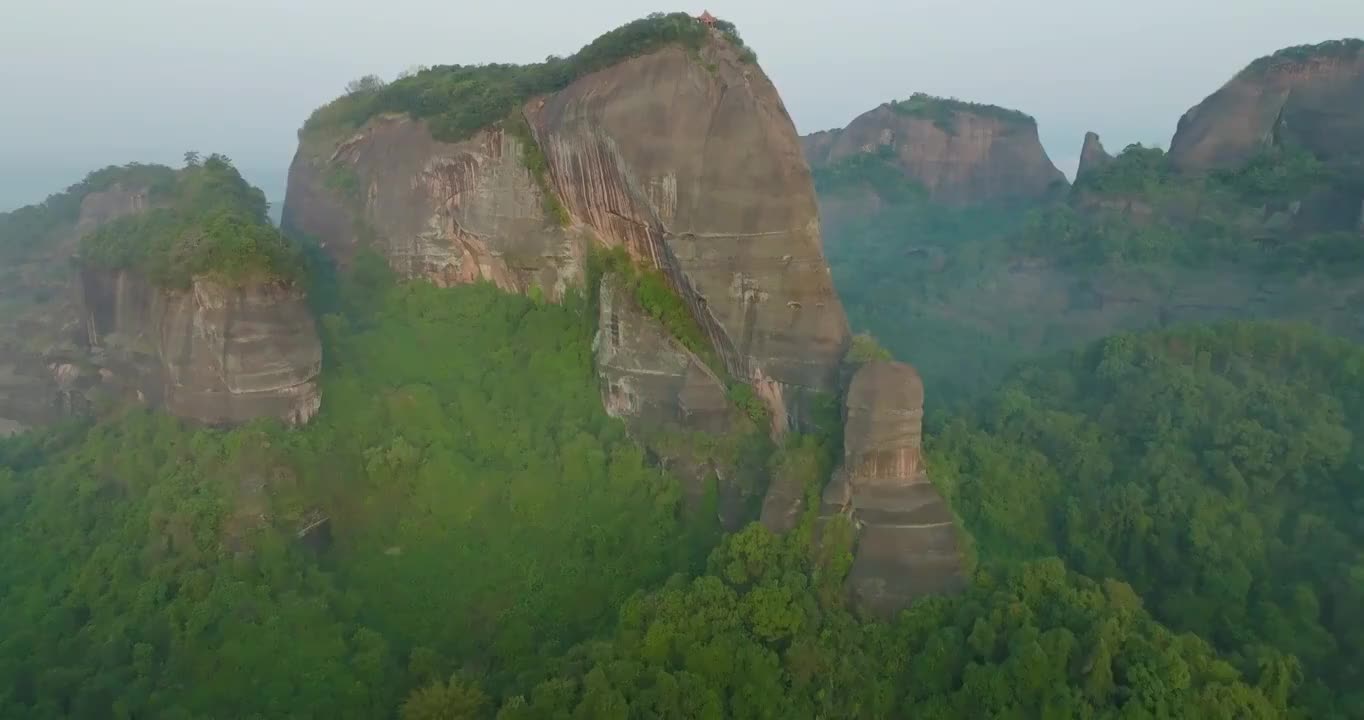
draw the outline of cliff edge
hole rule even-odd
[[[362,248],[376,250],[403,276],[447,284],[487,280],[516,293],[538,291],[556,299],[584,282],[586,260],[592,249],[622,247],[643,267],[661,270],[705,334],[728,373],[756,387],[781,427],[799,426],[809,393],[832,393],[850,332],[822,252],[815,193],[793,124],[774,87],[728,25],[708,28],[683,14],[639,20],[604,36],[573,57],[520,68],[437,68],[344,98],[321,110],[305,126],[291,172],[283,223],[290,232],[313,237],[343,266]],[[530,88],[536,91],[504,107],[479,112],[453,107],[432,111],[407,100],[422,87],[445,87]]]
[[[1323,160],[1364,157],[1364,75],[1364,40],[1353,39],[1289,48],[1255,61],[1211,95],[1183,115],[1170,145],[1169,159],[1178,169],[1192,171],[1241,168],[1265,147],[1289,146],[1304,149]]]
[[[1035,119],[1021,112],[998,107],[916,94],[908,100],[888,102],[855,118],[844,130],[820,132],[806,138],[803,145],[811,166],[817,169],[833,168],[860,155],[882,155],[910,181],[921,186],[933,201],[958,206],[997,202],[1034,201],[1053,196],[1067,185],[1065,177],[1051,162],[1040,142]]]

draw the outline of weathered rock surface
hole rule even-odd
[[[561,92],[529,104],[526,112],[548,159],[554,183],[570,212],[609,246],[625,246],[635,257],[663,270],[690,307],[730,372],[757,385],[780,420],[798,424],[801,403],[785,396],[810,390],[831,391],[850,334],[821,247],[818,214],[812,183],[793,124],[773,85],[756,65],[743,62],[731,44],[715,38],[695,58],[681,47],[670,47],[581,78]]]
[[[821,514],[826,517],[841,514],[851,518],[858,535],[854,562],[848,577],[848,589],[856,605],[874,615],[889,616],[925,595],[956,592],[966,584],[954,517],[942,496],[929,480],[921,456],[924,390],[917,372],[906,364],[879,360],[862,366],[854,375],[846,397],[845,451],[843,464],[824,491]]]
[[[707,334],[728,371],[758,387],[780,427],[800,424],[804,395],[834,389],[836,370],[849,338],[847,323],[822,252],[815,195],[794,127],[774,87],[757,66],[741,61],[737,50],[717,34],[698,53],[671,46],[582,77],[560,92],[530,100],[522,110],[548,163],[550,186],[570,217],[566,230],[546,215],[540,188],[522,161],[520,141],[493,127],[454,145],[433,141],[422,122],[392,116],[375,119],[353,136],[333,144],[305,140],[293,165],[284,217],[285,227],[316,237],[343,264],[361,243],[372,243],[402,274],[448,284],[487,279],[508,290],[524,291],[537,283],[555,298],[580,280],[589,243],[625,247],[640,262],[662,269]]]
[[[1313,48],[1295,48],[1255,62],[1181,117],[1168,154],[1177,168],[1195,171],[1238,168],[1265,147],[1286,144],[1301,147],[1326,160],[1364,155],[1364,62],[1364,41],[1329,43]]]
[[[1064,175],[1054,166],[1041,145],[1035,121],[964,109],[944,109],[948,121],[899,111],[888,102],[858,117],[844,131],[819,133],[805,140],[805,151],[812,167],[823,167],[858,154],[889,150],[906,177],[922,185],[934,201],[957,206],[981,203],[1031,201],[1049,197],[1067,185]]]
[[[636,427],[681,427],[720,435],[731,430],[730,404],[724,383],[702,359],[684,347],[656,320],[648,316],[622,287],[619,278],[609,275],[602,280],[600,288],[598,332],[594,340],[597,370],[600,378],[604,404],[610,416],[626,419]]]
[[[212,425],[231,425],[262,417],[276,417],[293,424],[305,423],[320,409],[321,397],[317,381],[321,364],[321,350],[314,322],[300,288],[274,281],[228,286],[208,278],[196,278],[187,291],[158,288],[132,273],[86,269],[81,273],[86,332],[94,355],[113,371],[110,381],[140,392],[144,399],[178,416]]]
[[[10,268],[14,282],[0,284],[0,301],[7,311],[0,318],[0,434],[48,423],[61,417],[87,412],[97,395],[130,396],[178,416],[208,424],[233,424],[271,415],[294,423],[307,421],[319,408],[320,341],[301,289],[272,282],[229,288],[206,278],[197,278],[188,292],[161,289],[129,273],[76,268],[74,262],[81,237],[114,220],[148,210],[155,205],[146,188],[117,185],[87,194],[81,201],[79,217]]]
[[[80,201],[80,210],[74,224],[55,229],[51,236],[20,254],[7,257],[0,270],[0,424],[14,432],[53,421],[65,415],[82,412],[88,405],[87,390],[98,383],[98,377],[88,369],[81,315],[79,283],[71,265],[81,237],[105,223],[146,210],[152,205],[147,189],[116,184],[105,190],[89,193]]]
[[[344,266],[363,244],[380,252],[396,272],[407,278],[426,278],[441,287],[487,280],[508,291],[525,292],[538,285],[549,297],[560,298],[567,287],[580,284],[589,240],[581,230],[565,230],[545,214],[546,200],[523,159],[528,149],[514,136],[498,128],[489,128],[458,144],[435,141],[424,122],[392,114],[374,120],[352,136],[334,145],[302,145],[292,165],[282,223],[284,228],[314,237]]]
[[[1088,173],[1101,169],[1114,159],[1105,149],[1098,134],[1091,132],[1087,132],[1084,139],[1076,176],[1077,180]]]
[[[743,487],[735,472],[734,460],[709,452],[711,443],[694,443],[692,433],[703,433],[716,438],[730,438],[749,429],[730,401],[723,380],[699,357],[674,338],[661,323],[645,313],[615,275],[607,275],[600,284],[598,330],[594,340],[595,362],[607,414],[624,420],[633,436],[684,482],[683,491],[691,507],[699,506],[709,490],[712,478],[718,481],[719,518],[723,526],[734,531],[745,522],[751,488]]]

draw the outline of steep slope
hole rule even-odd
[[[223,160],[215,156],[183,170],[137,165],[103,170],[42,204],[0,217],[0,237],[14,282],[0,287],[0,297],[12,310],[2,321],[8,331],[0,345],[0,426],[11,431],[88,411],[102,397],[135,399],[202,423],[234,423],[270,416],[300,423],[315,413],[321,398],[315,380],[320,368],[320,343],[302,291],[289,275],[286,247],[264,219],[264,200]]]
[[[613,31],[570,58],[527,67],[435,68],[384,87],[359,91],[319,111],[304,129],[292,170],[283,223],[289,231],[315,238],[344,266],[361,246],[376,249],[401,276],[449,284],[489,280],[508,290],[560,296],[581,284],[589,247],[623,247],[644,267],[660,269],[702,329],[727,372],[756,387],[780,428],[800,425],[811,393],[831,393],[849,332],[821,248],[816,201],[794,127],[774,88],[728,25],[709,29],[685,15],[653,16]],[[507,104],[434,111],[411,98],[433,88],[484,88]]]
[[[1052,164],[1039,140],[1035,120],[1019,111],[916,94],[908,100],[886,103],[858,117],[843,130],[820,133],[805,139],[804,149],[813,169],[828,169],[864,154],[886,153],[892,165],[912,182],[923,187],[933,201],[955,206],[997,202],[1032,201],[1054,195],[1067,184],[1064,175]]]
[[[1257,60],[1181,118],[1170,147],[1171,162],[1181,170],[1192,171],[1239,168],[1266,147],[1289,146],[1302,148],[1324,160],[1364,157],[1364,118],[1359,109],[1364,106],[1364,40],[1353,39],[1289,48]]]

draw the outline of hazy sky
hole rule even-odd
[[[224,152],[273,196],[294,150],[295,131],[312,109],[337,95],[348,79],[372,72],[389,78],[411,65],[533,61],[573,51],[606,30],[655,10],[710,11],[736,23],[781,92],[801,133],[837,126],[883,101],[921,91],[1016,107],[1036,116],[1053,162],[1072,175],[1085,130],[1098,131],[1112,152],[1136,141],[1166,145],[1180,115],[1254,58],[1288,45],[1364,35],[1364,0],[831,0],[697,0],[696,8],[605,0],[0,0],[0,205],[35,201],[98,166],[135,160],[177,162],[185,149]]]

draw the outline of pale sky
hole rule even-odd
[[[411,65],[529,62],[572,52],[604,31],[656,10],[710,11],[735,23],[782,94],[801,133],[838,126],[882,102],[920,91],[1015,107],[1037,117],[1046,149],[1059,168],[1072,175],[1085,130],[1098,131],[1111,152],[1137,141],[1166,146],[1180,115],[1253,59],[1285,46],[1364,35],[1364,0],[835,0],[695,0],[697,7],[606,0],[0,0],[0,209],[38,200],[100,166],[134,160],[177,163],[185,149],[224,153],[275,198],[294,149],[296,129],[314,108],[337,95],[349,79],[371,72],[390,78]]]

